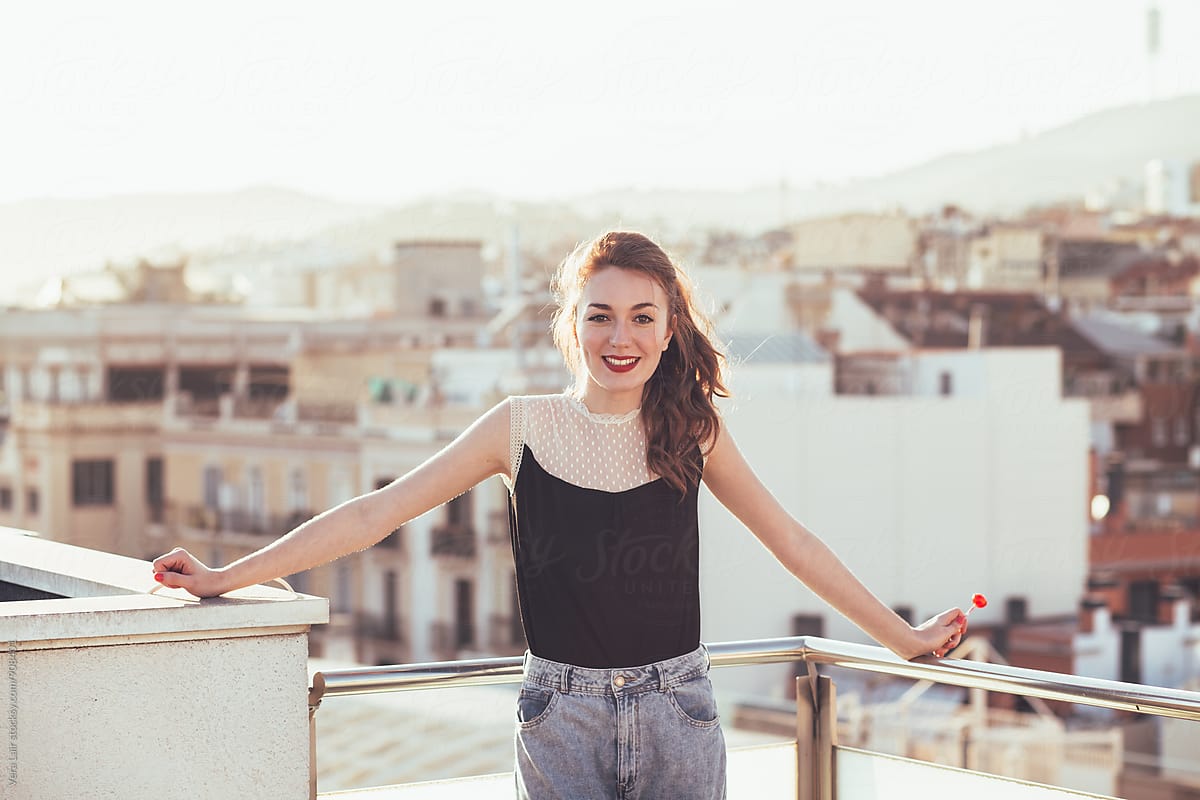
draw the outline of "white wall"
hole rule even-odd
[[[912,394],[922,396],[940,396],[940,375],[945,372],[952,374],[952,395],[966,397],[989,397],[1001,403],[1021,403],[1024,396],[1055,397],[1061,396],[1061,350],[1051,347],[1024,348],[987,348],[979,350],[924,350],[915,352],[911,358],[912,376]]]
[[[1146,684],[1180,689],[1200,681],[1200,625],[1193,625],[1190,620],[1190,603],[1178,602],[1174,605],[1171,625],[1147,627],[1142,630],[1141,651],[1141,682]]]
[[[884,351],[891,352],[908,350],[911,346],[889,323],[867,305],[850,289],[838,288],[833,293],[828,327],[839,331],[839,349],[846,353],[866,351]]]
[[[799,402],[811,401],[817,398],[831,398],[834,394],[834,370],[832,361],[821,363],[814,362],[795,364],[779,363],[756,365],[752,368],[735,368],[731,371],[727,385],[733,395],[732,404],[740,406],[752,405],[760,395],[768,397],[782,395],[794,398]]]
[[[788,511],[821,535],[887,605],[911,605],[920,618],[967,603],[974,592],[987,593],[994,603],[974,616],[979,621],[1000,619],[1004,597],[1024,595],[1034,616],[1074,611],[1086,573],[1087,406],[1019,381],[1023,369],[994,372],[988,395],[980,397],[796,397],[758,392],[751,402],[727,402],[725,413],[731,431],[752,466]],[[706,492],[701,499],[703,638],[716,641],[789,635],[793,613],[824,613],[826,636],[865,642],[865,637],[803,588]],[[718,685],[729,691],[779,694],[787,666],[714,673]]]
[[[23,531],[0,528],[0,580],[59,595],[63,598],[0,603],[0,641],[5,643],[2,678],[7,740],[0,797],[47,799],[146,797],[194,800],[247,798],[272,797],[308,797],[309,733],[306,714],[308,626],[328,621],[327,601],[256,585],[198,603],[180,589],[149,595],[151,568],[148,562],[52,542]]]

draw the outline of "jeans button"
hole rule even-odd
[[[616,687],[619,688],[624,686],[626,681],[625,677],[622,675],[618,675],[614,677],[613,682]]]

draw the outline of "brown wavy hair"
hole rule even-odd
[[[706,455],[715,442],[720,422],[713,398],[729,396],[721,377],[724,356],[712,342],[712,323],[694,304],[692,283],[659,245],[644,235],[633,231],[610,231],[579,245],[560,265],[550,286],[558,303],[552,322],[553,338],[578,382],[583,380],[583,361],[575,330],[579,302],[586,282],[598,271],[612,266],[642,273],[656,281],[667,295],[672,338],[656,370],[643,388],[641,414],[648,441],[647,466],[683,495],[700,480],[701,462],[695,456],[698,448]]]

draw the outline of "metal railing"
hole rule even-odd
[[[458,525],[446,525],[436,527],[432,530],[431,541],[431,556],[447,556],[463,558],[473,558],[477,553],[475,532],[471,527]]]
[[[832,751],[836,741],[835,694],[829,677],[818,675],[818,666],[822,665],[1048,700],[1056,700],[1136,713],[1200,721],[1200,693],[1043,671],[990,663],[926,656],[906,662],[884,648],[807,636],[708,644],[712,667],[740,666],[804,661],[809,675],[797,679],[799,772],[798,798],[832,797]],[[316,672],[309,693],[310,727],[314,724],[316,711],[325,697],[358,694],[521,682],[523,657],[506,657]],[[315,798],[315,731],[313,727],[313,792]],[[810,692],[801,691],[800,682],[810,684]]]

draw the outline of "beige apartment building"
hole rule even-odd
[[[406,240],[398,242],[372,262],[337,270],[325,270],[308,273],[303,286],[310,293],[303,304],[316,308],[363,316],[390,315],[444,319],[480,317],[485,312],[482,285],[483,267],[480,242],[473,240]]]
[[[969,241],[966,287],[976,289],[983,288],[1042,293],[1046,289],[1045,260],[1045,236],[1039,227],[1014,224],[997,224],[993,223]]]
[[[0,317],[0,405],[0,526],[28,529],[58,541],[145,559],[182,545],[212,564],[226,564],[271,541],[319,512],[390,482],[435,454],[498,397],[485,390],[466,396],[434,359],[449,348],[473,346],[483,319],[481,306],[455,302],[434,312],[369,319],[320,318],[308,313],[268,313],[229,306],[128,303],[44,310],[10,310]],[[315,650],[371,663],[450,658],[464,652],[518,652],[524,647],[515,618],[504,490],[498,479],[392,532],[373,548],[288,579],[297,590],[331,598],[331,624],[314,630]]]
[[[908,275],[917,256],[919,231],[916,220],[901,214],[850,213],[837,216],[800,221],[790,226],[792,237],[791,268],[802,271],[869,271]]]

